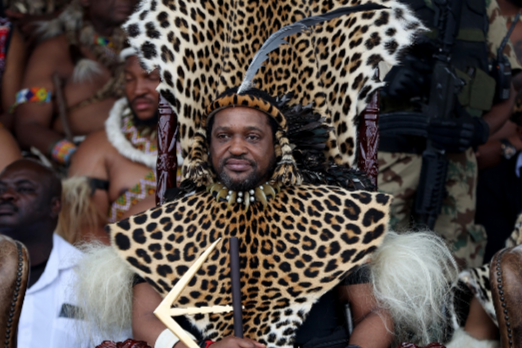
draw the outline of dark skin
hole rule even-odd
[[[26,60],[26,52],[22,35],[20,33],[15,27],[13,30],[7,54],[5,65],[5,69],[1,84],[1,107],[0,122],[3,126],[11,131],[13,130],[13,114],[9,112],[9,108],[13,105],[16,100],[16,94],[20,89],[23,77]]]
[[[21,159],[6,167],[0,175],[0,232],[23,243],[28,249],[31,262],[31,267],[39,265],[47,261],[53,246],[53,234],[58,222],[58,215],[61,208],[61,181],[51,170],[32,160]],[[31,272],[29,281],[30,285],[34,284],[42,274]]]
[[[68,173],[69,177],[78,176],[87,176],[109,181],[109,191],[97,190],[91,198],[102,216],[107,217],[110,205],[123,193],[133,186],[151,170],[141,163],[134,162],[121,155],[115,147],[109,142],[105,130],[91,133],[79,147],[72,159]],[[124,68],[125,76],[125,95],[137,118],[143,121],[153,118],[156,113],[159,95],[156,88],[160,81],[159,74],[156,70],[149,74],[139,66],[139,62],[136,56],[127,57]],[[109,239],[103,228],[107,220],[95,231],[81,231],[80,240],[96,239],[109,245]],[[149,197],[130,208],[134,214],[155,207],[154,195]]]
[[[15,140],[12,135],[7,129],[0,127],[0,172],[8,165],[21,157],[21,153],[19,148]]]
[[[210,152],[212,159],[212,164],[220,178],[226,173],[232,183],[240,183],[255,177],[260,177],[258,181],[252,181],[250,188],[263,184],[269,179],[273,169],[274,147],[272,130],[265,114],[257,110],[243,107],[231,107],[214,114],[215,118],[210,138]],[[350,344],[355,344],[365,348],[387,348],[391,342],[392,336],[386,328],[393,328],[393,322],[387,313],[378,307],[370,284],[359,284],[338,287],[340,302],[349,302],[351,306],[355,327],[350,339]],[[135,339],[143,340],[153,345],[159,335],[165,328],[164,324],[152,314],[162,300],[161,296],[147,283],[142,283],[134,286],[133,305],[133,335]],[[248,338],[241,338],[230,336],[222,339],[213,344],[211,348],[264,348],[263,344]],[[185,344],[180,341],[173,347],[178,348],[187,348]]]
[[[66,106],[70,107],[89,98],[97,91],[103,87],[111,77],[111,72],[100,64],[101,73],[93,76],[90,81],[78,82],[73,81],[72,77],[75,66],[69,52],[69,43],[64,34],[46,41],[36,47],[29,60],[21,88],[42,87],[56,95],[53,76],[56,72],[63,83],[63,92]],[[34,146],[44,154],[48,154],[53,144],[65,137],[64,126],[58,116],[58,108],[56,103],[33,103],[20,104],[16,109],[15,128],[20,144],[23,148]],[[81,4],[85,7],[86,16],[91,22],[95,30],[99,35],[110,36],[115,28],[121,25],[131,13],[137,0],[83,0]],[[70,128],[73,135],[86,135],[103,128],[106,119],[115,99],[107,98],[99,102],[67,112],[67,117]],[[87,47],[80,46],[81,53],[88,59],[96,60]]]
[[[267,116],[261,112],[251,108],[242,107],[226,108],[216,114],[211,134],[210,154],[212,159],[212,165],[222,182],[231,189],[238,189],[232,186],[247,182],[250,186],[243,189],[250,189],[268,181],[275,159],[272,130],[268,122]]]

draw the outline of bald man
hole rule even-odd
[[[29,281],[20,319],[18,333],[18,347],[66,347],[71,348],[89,346],[87,342],[81,340],[78,336],[77,324],[78,320],[76,301],[70,289],[75,279],[74,268],[81,252],[54,233],[61,207],[61,182],[54,172],[34,160],[20,159],[7,166],[0,174],[0,232],[25,244],[29,252],[31,264]]]

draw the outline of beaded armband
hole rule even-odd
[[[72,155],[77,149],[76,145],[69,141],[64,139],[57,142],[53,147],[51,153],[52,158],[58,163],[66,165],[68,164]]]
[[[32,87],[23,89],[16,93],[16,100],[14,104],[9,108],[9,113],[13,113],[17,106],[28,102],[49,103],[51,100],[51,91],[48,90],[42,87]]]

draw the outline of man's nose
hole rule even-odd
[[[16,199],[16,193],[14,189],[9,187],[5,188],[0,191],[0,200],[3,201],[12,201]]]
[[[234,136],[231,141],[231,146],[230,144],[229,152],[234,155],[240,155],[246,153],[246,151],[245,140],[240,136]]]
[[[141,79],[137,79],[137,82],[135,88],[135,95],[144,97],[150,91],[146,83]]]

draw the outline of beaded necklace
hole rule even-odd
[[[235,203],[241,204],[242,202],[245,206],[245,209],[248,210],[250,204],[257,201],[262,203],[263,207],[266,208],[269,199],[275,197],[281,190],[278,183],[270,184],[267,182],[263,185],[254,188],[247,191],[238,191],[238,192],[229,189],[221,183],[217,182],[206,187],[207,191],[211,193],[216,199],[217,201],[224,200],[228,202],[228,208],[230,209],[231,205]]]

